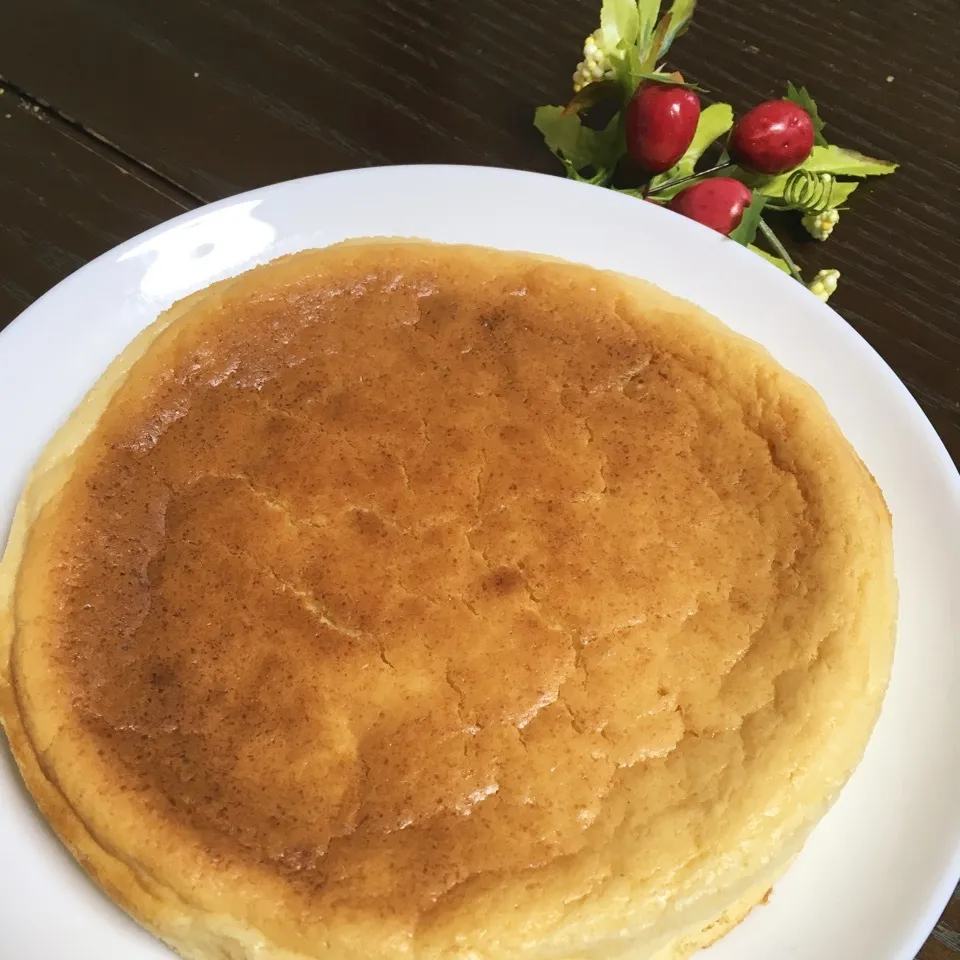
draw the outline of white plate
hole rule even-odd
[[[28,469],[41,448],[115,354],[174,299],[284,253],[353,237],[396,234],[545,253],[645,277],[705,307],[736,329],[765,344],[781,362],[816,386],[883,489],[894,518],[896,564],[901,593],[899,638],[892,684],[878,726],[861,767],[767,904],[706,954],[703,960],[912,960],[947,899],[960,872],[960,478],[929,423],[896,376],[852,329],[799,285],[737,244],[676,215],[609,191],[555,178],[495,169],[423,166],[346,172],[272,186],[186,214],[109,252],[58,285],[0,334],[0,531],[6,526]],[[170,955],[108,902],[73,863],[35,812],[4,750],[0,780],[0,957],[11,960],[158,960]]]

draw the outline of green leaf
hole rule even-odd
[[[760,222],[761,214],[768,198],[755,191],[751,202],[744,212],[740,223],[729,235],[730,239],[746,246],[750,245],[755,238]]]
[[[780,270],[789,275],[791,272],[789,267],[786,262],[781,258],[769,253],[761,248],[751,243],[747,244],[748,249],[757,254]]]
[[[650,185],[654,187],[680,177],[688,176],[693,173],[698,162],[710,145],[730,130],[733,125],[733,110],[729,104],[717,103],[709,106],[702,111],[694,137],[685,153],[673,168],[653,178]],[[669,188],[657,194],[660,199],[669,200],[687,184],[683,184],[675,188]]]
[[[799,168],[818,174],[829,173],[835,176],[863,177],[885,175],[892,173],[899,167],[896,163],[875,159],[854,151],[832,146],[815,146],[807,159]],[[782,197],[784,185],[795,170],[773,177],[759,177],[748,174],[739,175],[747,185],[760,190],[768,197]],[[837,183],[834,188],[835,192],[839,189],[843,200],[856,188],[850,184]]]
[[[584,125],[577,113],[565,113],[565,108],[557,106],[542,106],[536,110],[534,124],[543,135],[547,145],[563,162],[569,176],[575,179],[587,179],[593,182],[601,182],[609,177],[625,150],[624,140],[620,124],[620,114],[615,115],[604,130],[598,131]],[[596,176],[584,178],[578,173],[590,167],[595,168]]]
[[[663,58],[669,50],[674,40],[686,32],[691,22],[696,5],[696,0],[674,0],[669,10],[671,18],[671,24],[662,41],[658,53],[658,57]]]
[[[603,130],[599,131],[586,128],[594,165],[598,167],[608,169],[611,174],[626,151],[623,114],[621,112],[614,115]]]
[[[694,83],[688,82],[684,80],[678,80],[673,74],[659,71],[645,72],[639,69],[635,70],[631,68],[630,72],[633,80],[637,82],[641,80],[647,80],[666,85],[673,85],[696,91],[702,93],[707,93],[705,89]],[[590,84],[585,89],[586,90],[595,84]]]
[[[693,172],[697,162],[710,145],[730,130],[733,125],[733,111],[731,105],[724,103],[716,103],[709,106],[701,113],[693,140],[677,166],[680,170],[679,176],[687,175]]]
[[[661,5],[661,0],[637,0],[638,17],[639,25],[637,43],[641,50],[646,50],[656,27]]]
[[[809,158],[802,164],[803,168],[814,172],[857,177],[877,176],[891,174],[897,169],[898,164],[869,157],[858,152],[831,145],[832,146],[815,146]]]
[[[626,92],[628,99],[632,94],[636,88],[645,71],[644,63],[639,46],[633,46],[628,49],[624,63],[629,79],[629,87]]]
[[[816,174],[828,173],[834,176],[859,177],[877,176],[890,174],[897,169],[897,164],[869,157],[854,151],[832,146],[814,146],[812,153],[800,168]],[[774,200],[782,200],[787,181],[797,171],[790,171],[784,174],[772,177],[759,177],[742,173],[738,175],[747,185]],[[856,181],[836,181],[833,185],[829,206],[836,207],[847,201],[858,185]],[[778,209],[791,209],[788,205],[774,203]]]
[[[831,206],[835,208],[840,206],[846,202],[859,185],[859,181],[847,181],[843,182],[837,181],[833,186],[830,202]]]
[[[671,26],[672,16],[668,11],[659,21],[649,41],[643,48],[641,62],[642,72],[654,72],[659,58],[659,51]]]
[[[543,135],[549,149],[562,158],[567,160],[577,168],[586,167],[593,162],[580,118],[575,114],[567,114],[564,108],[557,106],[541,106],[535,111],[534,124]]]
[[[640,22],[636,0],[603,0],[600,19],[604,50],[611,59],[614,52],[618,47],[623,50],[636,42],[640,28]]]
[[[815,135],[815,144],[826,146],[827,142],[822,132],[825,125],[819,114],[817,104],[804,86],[797,87],[791,82],[787,82],[787,93],[785,99],[796,104],[806,110],[810,115],[813,123]]]

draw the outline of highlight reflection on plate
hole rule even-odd
[[[140,280],[140,293],[146,297],[163,298],[193,291],[210,283],[212,277],[234,273],[238,264],[253,263],[273,242],[277,233],[275,227],[254,215],[259,201],[249,200],[220,208],[157,233],[126,250],[117,260],[124,261],[138,257],[149,264]]]

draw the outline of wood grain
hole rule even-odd
[[[27,305],[81,265],[134,234],[188,209],[192,201],[113,154],[109,149],[50,117],[42,108],[7,90],[0,96],[0,312],[0,329]]]
[[[536,104],[565,101],[583,37],[595,27],[599,0],[283,0],[7,0],[0,8],[0,75],[45,104],[65,122],[44,122],[47,111],[12,109],[0,147],[0,319],[19,308],[65,273],[114,243],[189,205],[282,179],[341,168],[386,163],[439,162],[495,164],[544,171],[559,170],[529,122]],[[862,186],[829,243],[819,245],[794,227],[787,243],[810,275],[826,265],[842,269],[841,288],[831,302],[891,364],[918,399],[956,460],[960,461],[960,114],[955,88],[960,29],[956,0],[808,0],[804,5],[758,0],[701,0],[694,27],[674,48],[674,64],[739,109],[780,93],[787,79],[807,84],[820,102],[832,140],[903,164],[898,175]],[[919,958],[943,960],[960,954],[960,908],[956,896]]]

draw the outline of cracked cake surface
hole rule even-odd
[[[0,713],[28,787],[63,840],[112,897],[183,956],[195,960],[500,960],[678,960],[720,936],[766,895],[859,762],[889,677],[895,615],[890,521],[880,492],[814,392],[759,348],[696,308],[640,281],[525,255],[414,242],[355,243],[294,255],[216,285],[175,305],[121,355],[45,452],[25,490],[0,572]]]

